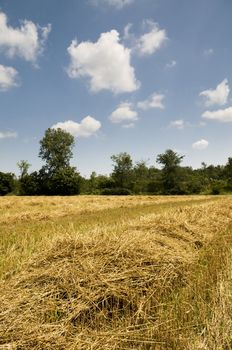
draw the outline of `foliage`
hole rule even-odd
[[[111,158],[114,164],[113,172],[112,174],[112,178],[115,182],[116,187],[121,188],[128,188],[130,187],[131,179],[132,175],[133,165],[131,157],[128,153],[124,152],[122,153],[117,154],[119,155],[113,155]]]
[[[35,171],[30,174],[27,174],[20,179],[20,194],[23,195],[39,195],[40,193],[40,188],[39,173]]]
[[[74,167],[68,167],[66,168],[60,169],[58,170],[53,174],[52,178],[48,179],[48,188],[47,186],[48,191],[47,195],[75,195],[80,193],[80,179],[79,175]]]
[[[161,165],[161,169],[156,168],[154,165],[148,166],[146,161],[143,160],[133,163],[131,156],[127,152],[122,152],[116,155],[112,155],[113,167],[113,172],[109,175],[103,175],[92,172],[89,178],[83,177],[77,172],[75,167],[70,167],[70,162],[72,155],[72,149],[74,145],[74,139],[72,135],[60,129],[47,129],[43,138],[40,142],[40,148],[39,155],[45,162],[41,169],[30,174],[28,172],[30,165],[25,159],[17,163],[20,171],[20,175],[17,181],[8,175],[0,177],[0,194],[4,194],[12,192],[22,195],[58,195],[91,194],[119,195],[138,194],[170,195],[209,194],[219,194],[228,192],[232,192],[232,157],[229,157],[226,165],[208,165],[203,162],[201,168],[197,169],[180,166],[184,156],[170,149],[158,155],[156,159],[157,163]]]
[[[121,188],[106,188],[101,191],[102,196],[103,195],[132,195],[133,193],[129,189]]]
[[[15,183],[14,174],[10,173],[6,173],[0,172],[0,195],[3,196],[9,193],[13,192],[13,191],[15,187]]]
[[[157,162],[162,165],[162,173],[163,193],[166,194],[183,194],[183,191],[181,189],[181,180],[182,174],[180,170],[180,164],[185,156],[181,156],[177,154],[177,153],[170,149],[167,149],[163,154],[159,154],[157,157]]]
[[[27,175],[28,175],[28,171],[30,166],[31,166],[27,160],[21,160],[21,161],[17,163],[17,165],[20,171],[20,178],[22,178]]]
[[[58,170],[65,168],[69,166],[70,160],[72,157],[72,149],[74,146],[74,137],[69,133],[59,128],[57,129],[52,129],[50,128],[45,131],[45,134],[43,138],[40,142],[40,146],[39,157],[46,162],[45,169],[50,173],[56,172]]]

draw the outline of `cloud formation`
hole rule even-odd
[[[0,64],[0,91],[6,91],[13,87],[15,87],[19,85],[18,74],[17,70],[15,68],[11,67],[4,66]]]
[[[165,65],[166,70],[167,69],[171,69],[174,68],[177,64],[178,63],[174,60],[173,60],[169,62]]]
[[[9,132],[11,131],[1,132],[0,130],[0,139],[14,138],[18,138],[16,137],[18,136],[16,132]]]
[[[184,129],[184,128],[186,125],[184,121],[185,120],[180,119],[179,120],[171,121],[170,126],[177,129],[181,130]]]
[[[196,150],[202,150],[206,149],[209,145],[209,142],[207,140],[203,139],[202,139],[198,141],[196,141],[196,142],[192,144],[192,148]]]
[[[164,109],[165,107],[163,103],[163,99],[166,97],[162,94],[153,93],[149,98],[143,101],[141,101],[137,103],[137,107],[143,110],[153,109],[154,108]]]
[[[202,117],[206,119],[215,120],[221,122],[232,122],[232,107],[228,107],[228,108],[216,110],[217,111],[207,111],[202,114]]]
[[[106,5],[111,6],[117,9],[121,9],[125,6],[132,4],[135,1],[133,0],[94,0],[93,2],[94,4],[99,6],[100,5]]]
[[[134,70],[130,63],[131,57],[131,50],[123,46],[120,42],[120,38],[119,33],[115,30],[111,30],[110,32],[102,33],[98,41],[94,43],[88,41],[79,43],[74,39],[68,49],[67,48],[71,61],[67,71],[70,78],[75,78],[86,77],[90,79],[90,87],[92,91],[97,92],[103,90],[110,90],[115,93],[131,92],[137,90],[140,82],[136,81]]]
[[[228,79],[224,79],[221,83],[217,85],[216,89],[211,89],[200,92],[200,94],[199,95],[204,97],[206,98],[205,105],[208,107],[215,105],[224,105],[227,103],[230,91],[230,89],[228,83]]]
[[[0,50],[4,52],[8,57],[12,58],[17,56],[31,62],[36,63],[38,56],[42,54],[44,47],[46,41],[51,30],[51,26],[49,23],[46,27],[41,27],[33,23],[32,21],[24,20],[19,28],[14,28],[8,25],[8,20],[6,14],[0,11]]]
[[[71,120],[70,120],[63,122],[59,122],[51,127],[54,129],[58,129],[59,128],[64,130],[68,132],[74,136],[75,137],[88,137],[94,135],[100,129],[101,125],[100,121],[99,121],[94,118],[90,116],[86,116],[88,117],[83,118],[80,123],[75,122]]]
[[[133,122],[138,120],[138,114],[137,112],[133,110],[133,106],[132,104],[128,102],[123,102],[125,103],[122,103],[116,108],[109,117],[109,120],[113,123],[118,123],[116,124],[123,123],[127,123],[123,126],[126,127],[132,127]]]
[[[147,56],[152,54],[162,47],[167,38],[166,30],[162,29],[160,29],[158,24],[154,22],[149,20],[150,21],[145,21],[145,26],[149,27],[149,31],[144,34],[137,39],[136,49],[141,56]]]

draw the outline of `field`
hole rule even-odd
[[[121,197],[87,196],[65,197],[12,197],[1,198],[0,211],[0,349],[74,350],[133,349],[176,350],[232,350],[232,223],[232,196],[137,196]]]

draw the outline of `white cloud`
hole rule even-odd
[[[28,61],[35,63],[38,57],[43,51],[45,42],[46,42],[48,35],[51,30],[51,26],[49,23],[46,27],[41,27],[35,24],[31,21],[26,20],[22,21],[20,28],[14,28],[8,25],[7,20],[7,15],[0,11],[0,50],[4,51],[7,55],[11,58],[18,56]]]
[[[67,71],[70,78],[89,77],[90,79],[90,87],[92,91],[97,92],[101,90],[110,90],[116,93],[131,92],[139,88],[139,84],[136,80],[134,70],[130,63],[131,55],[131,51],[120,43],[119,33],[115,30],[111,30],[110,32],[102,33],[98,41],[94,43],[90,42],[81,42],[80,44],[74,39],[68,48],[68,52],[70,56],[71,61]]]
[[[214,120],[221,122],[232,122],[232,107],[229,107],[225,109],[222,109],[214,111],[207,111],[202,114],[202,117],[207,119]]]
[[[137,41],[136,49],[138,50],[139,54],[143,56],[150,55],[157,51],[157,50],[161,48],[161,47],[167,39],[166,31],[163,29],[159,29],[159,28],[158,24],[153,22],[154,21],[145,21],[145,25],[149,27],[149,31],[141,36],[140,37]]]
[[[99,6],[100,5],[106,5],[114,7],[117,9],[121,9],[125,6],[132,4],[135,1],[133,0],[93,0],[93,2],[94,4]]]
[[[175,67],[177,64],[178,63],[174,60],[173,60],[169,62],[168,62],[165,67],[166,69],[170,69]]]
[[[170,126],[175,128],[178,129],[184,129],[185,125],[185,124],[184,120],[180,119],[179,120],[171,121]]]
[[[15,132],[5,131],[7,132],[0,132],[0,139],[13,138],[17,138],[17,133]]]
[[[128,23],[124,28],[124,32],[123,39],[126,40],[130,39],[131,38],[131,34],[130,31],[133,25],[131,24],[133,23]]]
[[[198,95],[206,97],[205,105],[208,106],[219,105],[223,105],[227,103],[230,90],[227,79],[224,79],[221,83],[217,85],[216,89],[211,89],[203,91]]]
[[[60,128],[68,132],[74,136],[75,137],[88,137],[95,134],[99,129],[100,129],[101,125],[100,121],[99,121],[94,118],[90,116],[86,116],[88,117],[83,118],[80,123],[75,122],[71,120],[66,121],[64,122],[60,122],[52,126],[53,129],[57,129]]]
[[[0,64],[0,91],[6,91],[13,87],[17,86],[19,85],[18,74],[17,70],[15,68],[11,67],[4,66]]]
[[[163,99],[166,97],[162,94],[153,93],[149,98],[143,101],[141,101],[137,103],[138,108],[143,109],[141,110],[146,110],[154,108],[158,108],[163,109],[165,108],[163,103]]]
[[[109,118],[112,123],[122,123],[126,122],[126,125],[128,125],[137,120],[138,120],[138,114],[137,112],[133,110],[133,108],[132,104],[128,102],[124,102],[119,105],[115,111],[113,111]]]
[[[126,124],[122,125],[122,128],[128,129],[131,128],[132,128],[136,125],[133,123],[128,123],[130,124]]]
[[[214,50],[211,48],[204,50],[204,56],[212,56],[214,54]]]
[[[210,143],[206,140],[204,139],[200,139],[202,140],[196,141],[196,142],[192,144],[192,148],[198,150],[202,150],[207,148],[209,144]]]

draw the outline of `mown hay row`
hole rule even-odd
[[[159,330],[171,327],[171,321],[167,316],[164,320],[159,314],[176,289],[183,287],[190,267],[196,263],[201,249],[210,245],[211,240],[222,232],[232,220],[232,203],[230,197],[217,203],[211,203],[171,210],[164,213],[145,215],[141,218],[109,227],[94,229],[79,235],[68,235],[62,232],[58,234],[59,237],[50,249],[37,255],[25,268],[21,273],[2,283],[0,294],[0,344],[9,344],[16,349],[134,349],[172,349]]]

